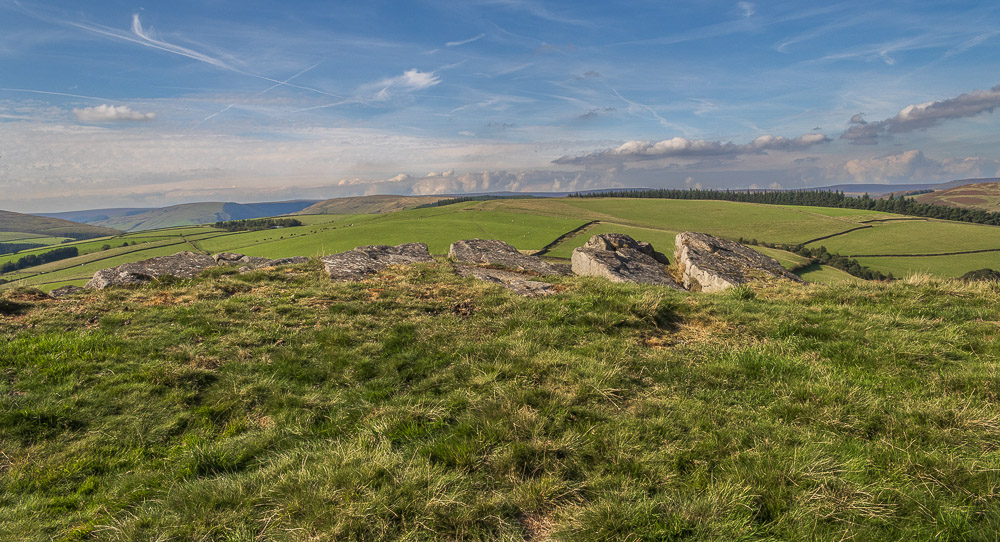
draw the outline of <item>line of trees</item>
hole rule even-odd
[[[25,250],[43,247],[48,245],[35,243],[0,243],[0,255],[11,254]]]
[[[22,269],[78,256],[79,254],[78,247],[62,247],[37,255],[32,254],[23,257],[16,261],[9,261],[0,266],[0,273],[7,273]]]
[[[766,204],[812,206],[857,209],[892,213],[905,215],[992,225],[1000,225],[1000,213],[981,210],[922,203],[906,197],[890,195],[883,199],[875,199],[866,194],[859,197],[846,196],[842,191],[819,191],[813,190],[791,191],[779,191],[680,189],[654,189],[650,190],[622,190],[594,194],[582,193],[572,194],[571,197],[608,197],[705,200],[717,200]]]
[[[791,271],[795,272],[814,264],[828,265],[844,271],[856,277],[868,280],[890,281],[895,279],[892,273],[886,274],[862,265],[855,259],[835,253],[830,253],[825,246],[813,247],[807,247],[801,244],[795,245],[788,245],[775,243],[761,242],[756,239],[745,239],[741,237],[737,240],[741,244],[756,246],[762,246],[789,251],[809,259],[809,263],[798,267]]]
[[[254,231],[301,226],[302,222],[296,219],[282,218],[260,218],[256,219],[252,219],[225,221],[216,222],[213,227],[231,232],[238,231]]]

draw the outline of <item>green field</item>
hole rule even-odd
[[[457,277],[441,257],[438,262],[396,270],[358,283],[332,283],[317,263],[240,275],[218,268],[195,280],[93,292],[52,301],[32,290],[0,291],[0,526],[1,540],[993,540],[1000,529],[1000,422],[998,418],[1000,287],[944,281],[769,286],[708,295],[580,277],[550,278],[562,291],[546,298],[524,299],[495,285]]]
[[[265,257],[319,256],[351,249],[359,245],[427,242],[433,254],[445,254],[451,241],[476,237],[502,239],[523,250],[539,250],[586,223],[597,222],[550,248],[545,257],[568,260],[573,249],[585,243],[593,234],[619,232],[651,243],[659,250],[672,257],[674,236],[679,231],[700,231],[734,239],[741,237],[772,243],[796,243],[827,235],[835,236],[813,243],[843,254],[903,254],[1000,248],[1000,228],[953,222],[905,219],[897,215],[840,209],[760,205],[714,201],[601,198],[544,198],[475,202],[382,214],[318,215],[295,216],[304,226],[252,232],[225,232],[209,226],[185,226],[63,244],[79,248],[81,256],[0,277],[20,285],[40,285],[46,290],[65,283],[82,284],[101,268],[164,254],[163,245],[210,253],[230,251]],[[1000,267],[1000,252],[929,258],[862,258],[860,263],[899,277],[915,271],[953,277],[984,267]],[[804,271],[810,281],[844,281],[842,274],[829,268]],[[789,269],[805,263],[785,251],[771,254]],[[43,248],[0,257],[0,263],[51,250]],[[871,227],[837,235],[874,220]]]
[[[847,234],[816,242],[810,246],[824,245],[829,251],[849,255],[916,254],[927,254],[989,249],[1000,249],[1000,227],[938,220],[912,220],[910,221],[895,221],[875,224],[870,228],[854,231]]]

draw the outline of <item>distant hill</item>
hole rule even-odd
[[[74,222],[61,219],[0,210],[0,232],[17,232],[29,234],[36,234],[54,237],[68,237],[78,239],[83,239],[113,235],[122,233],[115,229]]]
[[[985,182],[960,186],[918,195],[913,198],[919,202],[955,207],[978,209],[995,212],[1000,212],[1000,179],[995,179],[990,182]]]
[[[961,179],[942,183],[904,184],[842,184],[804,189],[808,190],[831,191],[839,191],[849,195],[861,195],[866,193],[873,197],[886,195],[892,193],[897,193],[924,190],[940,190],[999,179]]]
[[[321,214],[378,214],[399,211],[449,198],[453,196],[409,196],[387,195],[375,195],[369,196],[334,198],[316,203],[295,213],[300,215]]]
[[[249,219],[284,215],[297,212],[317,202],[317,200],[298,200],[293,201],[244,204],[227,202],[210,202],[183,204],[161,208],[145,209],[130,208],[89,210],[45,215],[62,217],[77,216],[94,225],[114,228],[125,231],[139,231],[170,227],[212,223],[219,221]]]
[[[92,224],[114,218],[137,215],[145,212],[154,210],[157,208],[110,208],[106,209],[96,209],[51,213],[35,213],[39,216],[43,216],[62,219],[77,222]]]

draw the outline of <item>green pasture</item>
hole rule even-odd
[[[826,246],[829,251],[847,255],[918,254],[942,253],[988,249],[1000,249],[1000,227],[958,222],[935,220],[912,220],[876,223],[870,228],[854,231],[847,234],[815,242],[809,246]]]
[[[605,198],[567,198],[563,202],[589,212],[615,218],[607,220],[628,225],[657,228],[672,231],[697,231],[736,240],[740,237],[776,243],[791,244],[801,243],[819,237],[838,233],[857,227],[856,223],[814,212],[817,208],[809,207],[776,206],[714,201]]]
[[[925,273],[941,277],[958,277],[970,271],[986,268],[996,269],[1000,270],[1000,252],[984,253],[942,256],[920,257],[890,257],[856,258],[863,265],[886,273],[890,272],[897,277],[904,277],[910,274]]]
[[[50,245],[58,245],[66,241],[71,241],[73,238],[47,236],[39,234],[29,234],[17,232],[0,232],[0,243],[30,243]]]

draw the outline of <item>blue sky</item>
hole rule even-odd
[[[847,182],[926,182],[1000,175],[1000,131],[994,109],[1000,102],[1000,5],[992,2],[830,2],[565,2],[526,0],[375,2],[160,2],[152,6],[111,0],[97,3],[0,0],[0,208],[30,212],[118,206],[155,206],[205,200],[253,201],[387,193],[418,194],[512,190],[557,191],[629,186],[774,187],[795,188]]]

